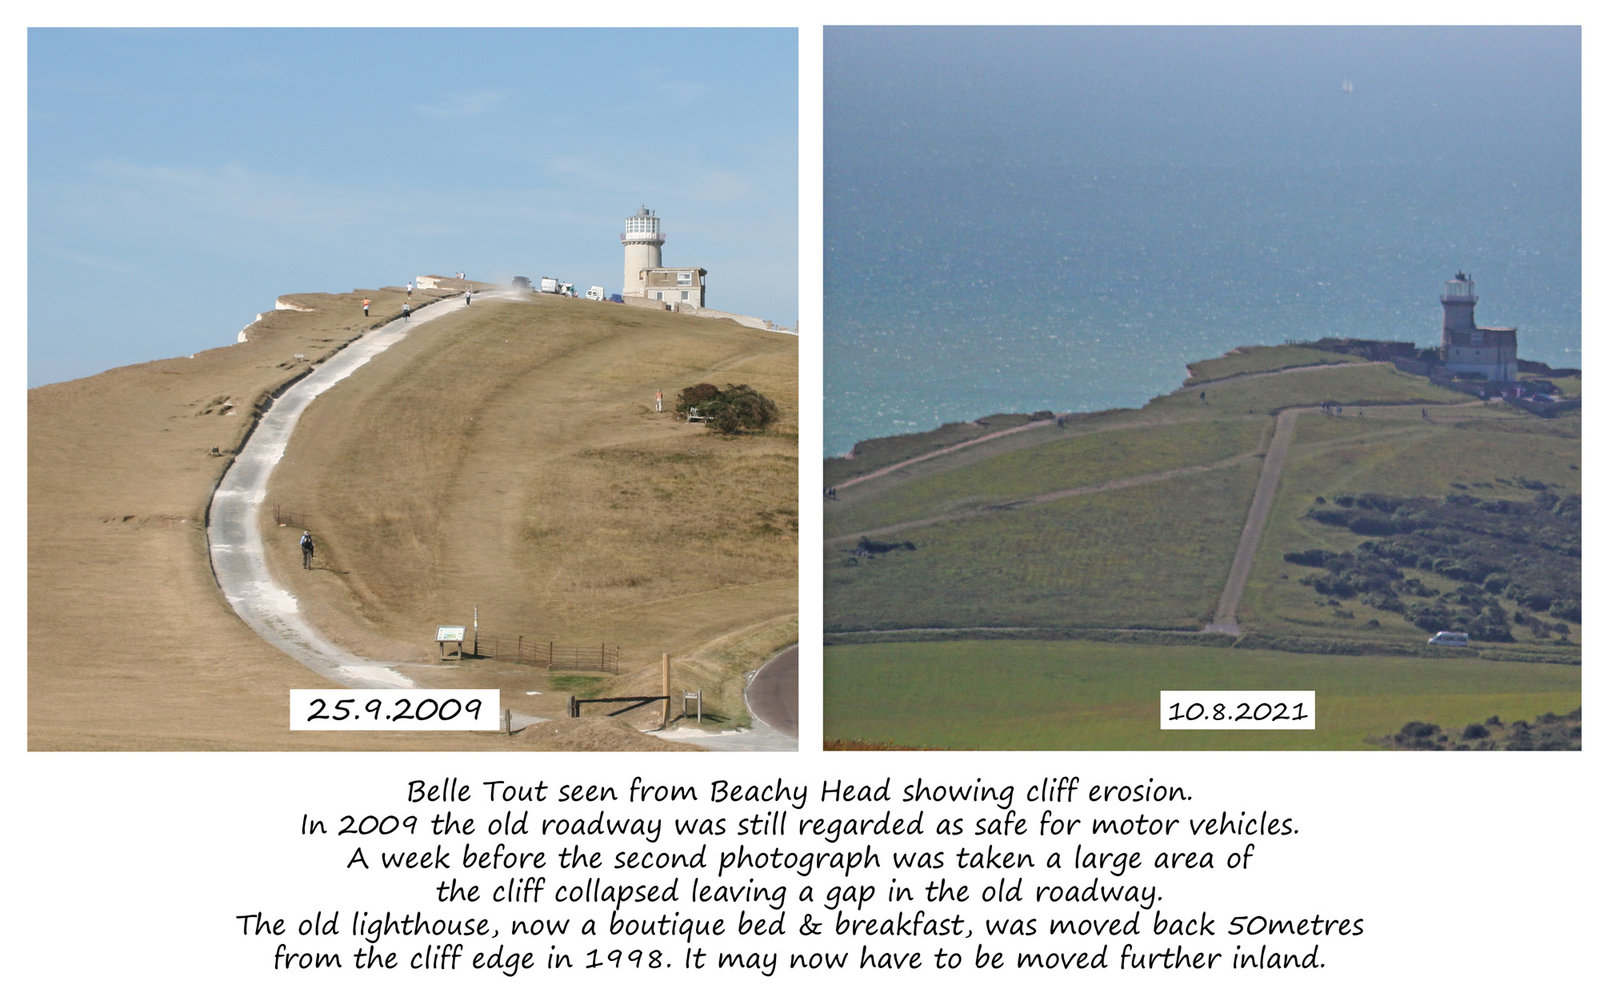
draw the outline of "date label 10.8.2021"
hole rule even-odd
[[[1162,729],[1315,729],[1315,691],[1242,691],[1160,691],[1160,725]]]

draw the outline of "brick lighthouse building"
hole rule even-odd
[[[1493,382],[1511,383],[1517,379],[1517,329],[1513,327],[1482,328],[1475,323],[1474,310],[1478,299],[1470,276],[1459,271],[1446,285],[1440,299],[1443,309],[1443,326],[1441,356],[1444,366],[1456,375]]]

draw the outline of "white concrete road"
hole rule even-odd
[[[266,566],[258,519],[272,471],[283,455],[300,416],[315,397],[340,382],[383,351],[407,337],[416,326],[466,306],[461,298],[450,298],[419,308],[408,318],[386,324],[348,345],[284,392],[262,418],[219,483],[211,501],[208,530],[212,567],[219,586],[233,608],[261,637],[323,677],[351,688],[414,688],[416,683],[391,666],[359,658],[322,637],[302,616],[296,596],[273,580]]]

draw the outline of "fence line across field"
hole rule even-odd
[[[560,645],[552,641],[533,641],[524,636],[509,637],[479,632],[475,637],[472,648],[474,657],[497,659],[556,670],[580,670],[620,673],[620,648],[604,643],[597,645]]]

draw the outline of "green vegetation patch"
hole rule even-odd
[[[1027,424],[1035,420],[1034,415],[1005,413],[988,416],[976,421],[947,423],[931,431],[870,439],[858,442],[848,456],[825,459],[824,480],[832,484],[949,446]],[[1042,418],[1048,418],[1050,413],[1034,413]]]
[[[831,538],[910,520],[1024,499],[1053,492],[1154,472],[1201,465],[1251,452],[1259,447],[1269,419],[1260,417],[1118,429],[1066,437],[1062,439],[984,458],[963,466],[935,470],[922,477],[895,482],[857,502],[850,501],[859,488],[845,495],[845,502],[825,507],[826,535]]]
[[[553,691],[570,694],[580,698],[595,698],[605,694],[611,683],[612,678],[608,675],[596,673],[561,672],[553,671],[548,675],[548,685]]]
[[[674,411],[680,419],[703,419],[709,428],[726,435],[764,430],[779,418],[779,410],[771,399],[747,385],[735,384],[720,388],[711,383],[701,383],[684,388],[679,392]]]
[[[1361,357],[1310,346],[1281,345],[1277,346],[1254,346],[1237,348],[1218,358],[1190,364],[1188,368],[1190,375],[1185,384],[1191,384],[1244,374],[1271,372],[1300,367],[1363,361]]]
[[[1436,724],[1417,721],[1408,723],[1385,741],[1385,746],[1408,750],[1581,750],[1581,708],[1564,715],[1548,713],[1539,716],[1532,722],[1520,719],[1507,725],[1497,714],[1481,722],[1469,724],[1459,729],[1445,729]]]
[[[825,572],[826,625],[829,631],[919,627],[1045,626],[1197,627],[1209,616],[1225,581],[1259,469],[1259,462],[1253,462],[1116,491],[1090,494],[906,530],[893,536],[893,542],[911,541],[915,548],[857,555],[854,543],[827,552]]]
[[[1569,419],[1542,420],[1496,406],[1465,409],[1473,418],[1451,421],[1410,416],[1327,417],[1317,413],[1299,416],[1290,458],[1241,608],[1241,620],[1256,631],[1282,637],[1338,638],[1356,646],[1421,644],[1428,633],[1405,618],[1403,610],[1382,610],[1301,585],[1309,568],[1284,560],[1286,553],[1353,552],[1359,540],[1341,525],[1304,518],[1309,510],[1337,506],[1336,499],[1373,495],[1440,500],[1455,495],[1524,504],[1546,491],[1564,497],[1580,490],[1577,425]],[[1512,636],[1532,646],[1553,646],[1561,636],[1553,625],[1544,641],[1534,636],[1549,617],[1544,611],[1524,610],[1502,593],[1496,598],[1509,618]],[[1442,597],[1465,584],[1425,569],[1403,567],[1414,591],[1438,591]],[[1415,592],[1399,596],[1402,607],[1425,599]],[[1474,524],[1486,512],[1481,508],[1461,515]],[[1563,654],[1552,650],[1542,658],[1571,658],[1571,648]],[[1460,609],[1468,610],[1478,601],[1465,597]]]
[[[1300,580],[1319,594],[1398,614],[1423,631],[1462,631],[1483,642],[1514,642],[1510,615],[1501,600],[1559,619],[1552,623],[1519,609],[1515,620],[1537,639],[1569,634],[1568,622],[1580,622],[1581,500],[1577,495],[1559,496],[1534,483],[1539,493],[1532,501],[1484,500],[1460,492],[1441,499],[1370,494],[1337,496],[1330,505],[1312,507],[1305,518],[1369,538],[1351,550],[1314,549],[1284,554],[1285,561],[1314,569]],[[1453,584],[1447,591],[1433,587],[1408,571],[1429,571]]]
[[[1380,404],[1415,403],[1428,406],[1459,403],[1473,399],[1433,384],[1426,379],[1402,373],[1385,363],[1350,367],[1288,370],[1209,387],[1185,389],[1153,400],[1143,410],[1151,418],[1163,418],[1173,413],[1193,414],[1202,409],[1239,413],[1264,413],[1295,406],[1315,406],[1323,402],[1343,403],[1348,417],[1350,408]],[[1203,403],[1198,397],[1203,391],[1207,395]]]
[[[1579,705],[1580,667],[1418,657],[1344,657],[1226,649],[1059,642],[904,642],[827,648],[824,655],[824,737],[920,748],[991,749],[1378,749],[1381,741],[1412,720],[1463,725],[1497,715],[1509,722]],[[1161,690],[1316,690],[1316,730],[1160,730],[1158,714]]]

